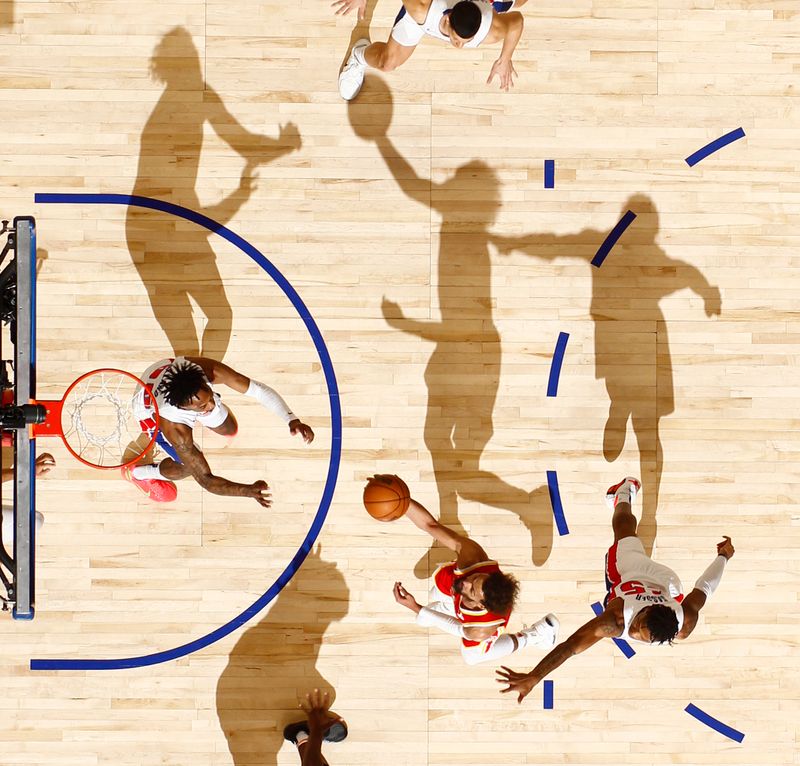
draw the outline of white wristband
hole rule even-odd
[[[286,403],[278,393],[270,387],[251,378],[250,383],[245,395],[257,401],[263,406],[285,420],[288,424],[293,420],[297,419]]]
[[[727,560],[726,556],[719,554],[695,583],[695,588],[702,591],[708,598],[714,593],[720,582]]]

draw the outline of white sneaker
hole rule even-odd
[[[560,625],[560,622],[554,614],[550,613],[531,626],[519,631],[518,635],[524,636],[526,640],[525,646],[538,646],[544,648],[550,648],[554,646],[556,642]]]
[[[610,509],[614,509],[616,504],[617,494],[621,489],[625,488],[629,490],[630,494],[630,504],[633,505],[641,487],[640,483],[636,478],[630,477],[626,477],[625,479],[609,488],[606,494],[606,503]]]
[[[364,81],[366,69],[355,57],[354,53],[357,48],[365,49],[370,43],[369,39],[363,38],[355,43],[347,62],[340,74],[338,80],[339,91],[342,98],[348,101],[354,99],[361,89]]]

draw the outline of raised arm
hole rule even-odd
[[[621,635],[621,631],[616,610],[608,607],[604,612],[583,625],[566,640],[555,647],[527,674],[516,672],[504,666],[497,673],[497,682],[507,684],[507,688],[501,689],[501,693],[518,692],[518,704],[522,701],[538,683],[572,656],[585,651],[603,638]]]
[[[231,481],[213,474],[203,454],[193,442],[192,431],[188,426],[161,419],[158,426],[166,438],[175,449],[182,462],[201,487],[214,494],[226,496],[236,496],[253,498],[264,508],[270,507],[272,503],[268,485],[263,479],[250,484],[243,484]]]
[[[715,591],[719,584],[727,562],[735,552],[730,537],[724,536],[723,541],[717,544],[717,555],[709,566],[696,582],[694,588],[682,602],[684,617],[683,625],[676,638],[683,640],[688,637],[695,628],[699,618],[699,613],[708,599]]]
[[[419,528],[429,534],[438,542],[444,546],[456,552],[459,564],[464,565],[468,562],[476,562],[489,559],[487,553],[476,543],[469,538],[458,534],[451,529],[443,525],[437,520],[419,503],[411,498],[406,516]]]
[[[207,357],[186,357],[189,361],[199,365],[202,369],[211,383],[224,385],[257,401],[264,407],[275,414],[286,422],[292,435],[299,434],[306,443],[311,443],[314,438],[313,430],[296,416],[279,393],[269,386],[246,376],[221,362]]]

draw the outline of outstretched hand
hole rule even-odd
[[[518,693],[518,705],[523,700],[538,683],[536,679],[527,674],[514,671],[505,666],[501,666],[501,669],[496,671],[497,675],[496,682],[507,684],[507,688],[501,689],[501,693],[515,692]]]
[[[330,700],[328,692],[321,693],[319,689],[315,688],[312,692],[306,694],[304,700],[300,702],[300,706],[306,714],[310,732],[323,732],[334,723],[342,720],[340,716],[330,712]]]
[[[356,8],[357,11],[357,17],[358,21],[363,20],[366,10],[366,0],[335,0],[331,5],[332,8],[336,8],[335,15],[346,15]]]
[[[490,84],[495,76],[499,78],[501,90],[508,91],[514,85],[513,78],[517,73],[510,59],[499,58],[494,63],[486,84]]]
[[[731,538],[727,536],[723,536],[724,540],[717,544],[717,551],[718,555],[723,555],[726,559],[730,559],[734,555],[735,551],[731,541]]]
[[[300,435],[306,444],[310,444],[314,439],[314,432],[309,426],[303,423],[298,419],[294,419],[289,424],[289,428],[291,435]]]
[[[247,496],[254,498],[262,507],[267,508],[271,507],[272,503],[271,493],[269,490],[269,486],[266,481],[258,480],[247,487]]]

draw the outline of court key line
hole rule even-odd
[[[548,382],[547,391],[547,397],[553,397],[557,396],[559,380],[565,352],[569,337],[569,333],[560,332],[556,344],[552,360]]]
[[[689,703],[685,709],[685,711],[701,722],[727,737],[740,743],[743,741],[745,734],[725,724],[706,713],[692,703]]]
[[[559,535],[562,536],[569,534],[569,530],[563,509],[556,471],[548,471],[546,472],[548,488],[552,510]]]
[[[692,167],[707,157],[731,143],[746,136],[744,129],[740,127],[728,133],[709,143],[685,159],[688,165]]]
[[[223,225],[197,212],[172,203],[143,196],[121,194],[39,193],[35,195],[35,203],[95,204],[128,205],[160,211],[195,223],[219,235],[245,253],[274,280],[294,306],[313,340],[325,375],[331,412],[331,453],[325,485],[318,509],[306,536],[290,562],[267,590],[240,614],[206,635],[175,648],[140,656],[113,659],[30,659],[30,670],[113,670],[149,666],[174,660],[200,650],[222,639],[249,621],[265,608],[291,580],[311,550],[325,522],[337,481],[342,449],[342,418],[337,381],[330,356],[321,333],[309,311],[293,287],[273,264],[251,244]]]
[[[611,250],[624,232],[636,218],[636,214],[628,210],[608,235],[597,251],[591,262],[592,265],[599,268]]]

